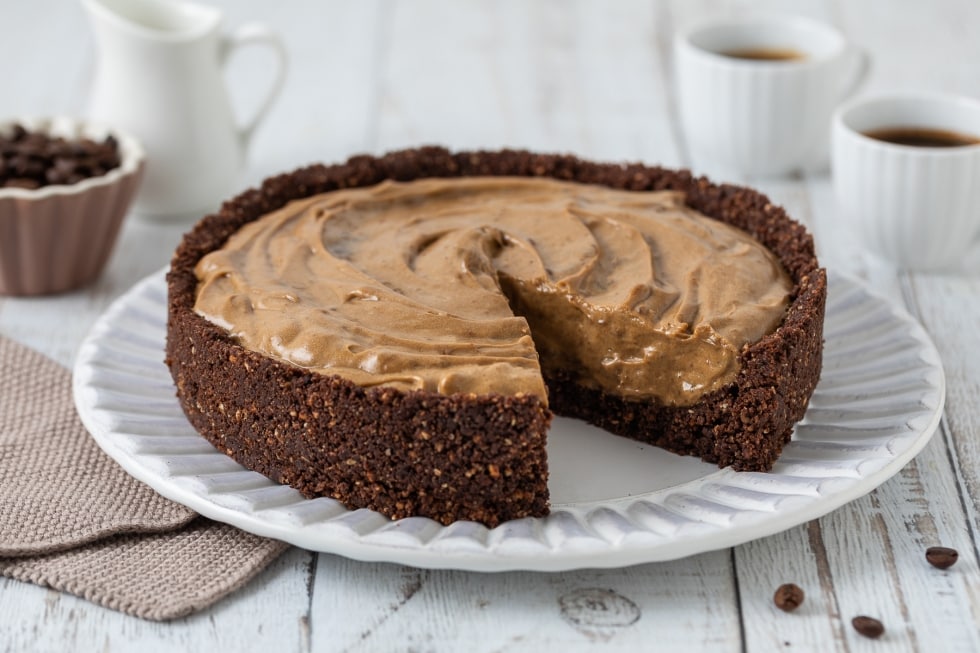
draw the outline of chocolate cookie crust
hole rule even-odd
[[[809,234],[763,195],[745,188],[711,183],[686,172],[645,166],[593,163],[570,156],[511,151],[454,153],[435,147],[396,152],[380,157],[359,156],[334,166],[315,165],[273,178],[225,203],[219,212],[203,219],[184,239],[174,255],[169,276],[167,359],[181,404],[193,426],[215,446],[244,465],[312,496],[332,496],[351,508],[368,508],[394,518],[423,514],[445,524],[467,518],[493,527],[504,520],[548,514],[547,465],[544,439],[552,414],[535,396],[449,395],[359,387],[345,379],[314,374],[240,347],[224,331],[193,312],[197,281],[193,268],[202,256],[220,246],[243,225],[296,199],[342,188],[372,185],[386,179],[406,181],[420,178],[489,175],[542,176],[631,190],[681,190],[692,208],[748,232],[778,256],[795,285],[785,320],[774,332],[742,350],[737,381],[684,408],[628,400],[581,387],[553,370],[543,369],[553,412],[584,419],[613,432],[739,470],[769,470],[803,414],[820,374],[826,274],[818,265]]]

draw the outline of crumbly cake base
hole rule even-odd
[[[189,231],[175,253],[169,275],[167,358],[181,404],[192,425],[215,446],[247,467],[311,496],[331,496],[353,509],[369,508],[394,519],[421,514],[445,524],[470,519],[492,526],[511,519],[548,515],[546,434],[553,413],[582,418],[612,432],[739,470],[769,471],[805,410],[820,375],[826,277],[816,260],[811,237],[780,208],[752,189],[710,183],[687,172],[645,166],[592,163],[570,156],[511,151],[455,153],[432,147],[395,152],[381,157],[358,156],[334,166],[315,165],[272,178],[228,202]],[[345,379],[308,372],[240,347],[221,329],[193,312],[196,289],[195,264],[205,254],[221,246],[241,226],[296,199],[340,188],[371,185],[384,180],[479,175],[544,176],[634,190],[682,190],[690,207],[749,232],[779,257],[795,285],[786,317],[776,331],[742,350],[737,381],[684,408],[623,399],[581,386],[557,372],[544,370],[552,410],[535,397],[451,395],[359,387]]]

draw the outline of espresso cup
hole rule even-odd
[[[863,52],[849,45],[837,29],[805,17],[767,17],[718,20],[700,24],[678,36],[675,42],[675,75],[680,119],[694,168],[708,168],[714,173],[730,171],[751,175],[781,175],[825,165],[833,109],[866,76],[867,58]]]
[[[839,108],[834,117],[832,143],[832,170],[834,190],[842,211],[867,249],[908,270],[935,270],[956,268],[980,237],[980,100],[940,94],[907,93],[859,100]]]

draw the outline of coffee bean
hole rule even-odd
[[[27,171],[31,163],[30,159],[22,153],[20,153],[8,159],[8,164],[13,175],[24,177],[30,176]]]
[[[45,179],[47,183],[51,185],[66,184],[68,177],[66,173],[60,171],[55,168],[49,168],[45,173]]]
[[[76,170],[78,162],[74,159],[66,156],[59,156],[58,158],[54,159],[52,167],[55,170],[66,175],[72,173]]]
[[[121,164],[117,140],[111,134],[99,143],[88,138],[68,140],[41,132],[30,132],[21,125],[16,124],[8,128],[7,134],[0,134],[0,186],[26,188],[36,188],[50,184],[71,184],[86,178],[103,175]]]
[[[795,584],[791,583],[780,585],[775,592],[773,599],[776,606],[780,609],[787,612],[795,610],[803,603],[805,595],[803,590]]]
[[[956,563],[958,559],[958,554],[957,550],[947,547],[935,546],[927,549],[925,555],[927,561],[932,565],[940,569],[947,569]]]
[[[21,156],[18,160],[20,164],[15,163],[11,166],[18,176],[29,178],[40,179],[43,175],[45,170],[45,166],[42,162],[28,156]]]
[[[19,188],[31,190],[37,189],[41,186],[40,182],[34,179],[26,178],[15,178],[6,179],[3,184],[4,187],[13,188]]]
[[[27,151],[38,152],[42,151],[47,145],[50,139],[45,134],[38,132],[28,132],[17,141],[22,151],[27,152]]]
[[[874,618],[861,615],[863,616],[857,616],[852,619],[852,625],[859,634],[869,638],[879,638],[884,632],[884,626],[880,621]]]

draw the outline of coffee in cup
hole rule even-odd
[[[939,128],[913,127],[888,127],[873,129],[863,133],[873,139],[899,145],[914,147],[959,147],[980,144],[980,137],[972,135]]]

